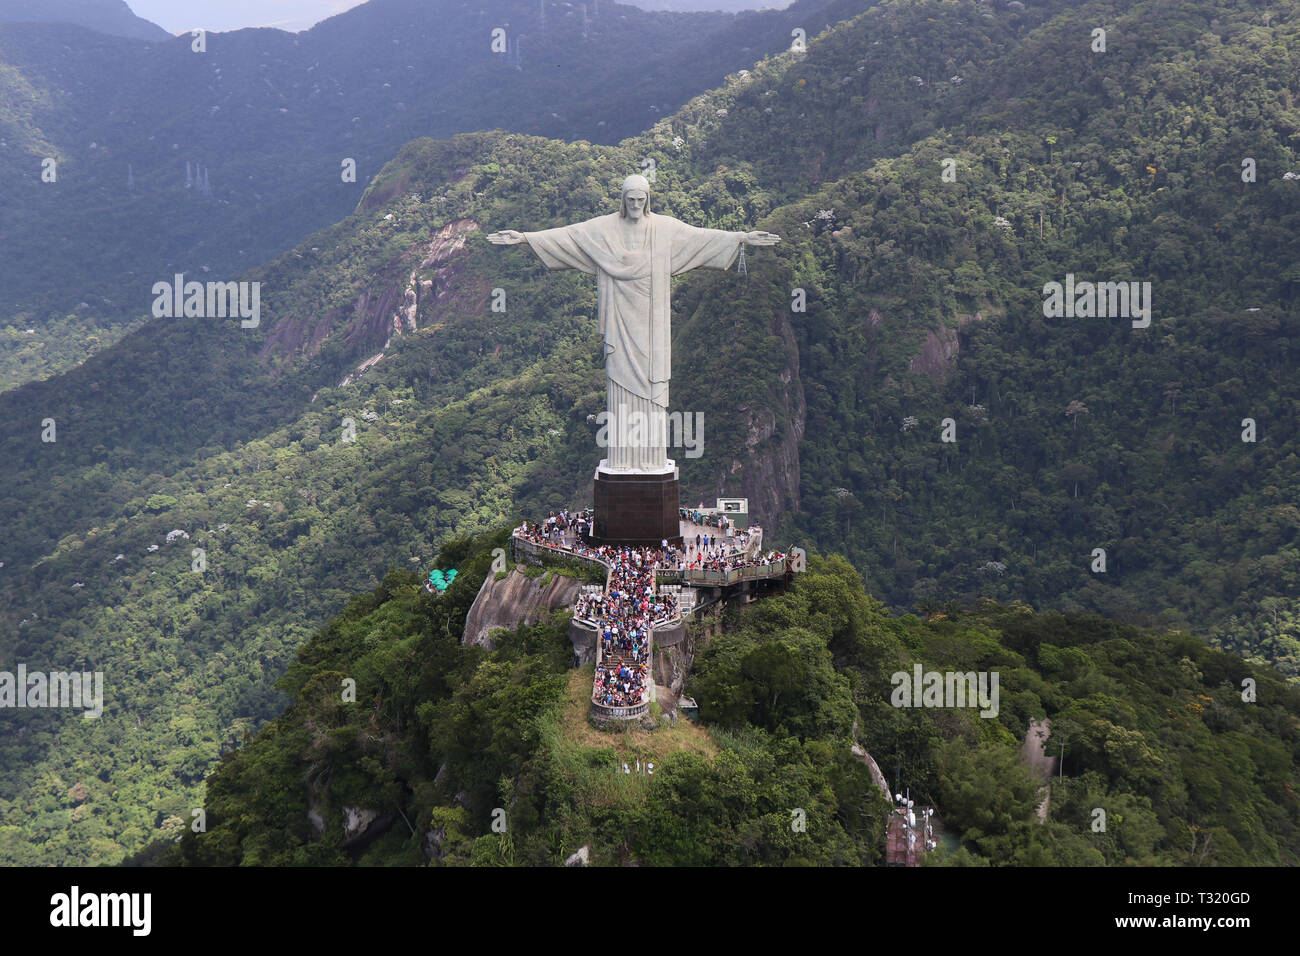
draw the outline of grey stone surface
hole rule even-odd
[[[575,269],[597,276],[600,328],[605,340],[607,389],[606,456],[599,469],[613,473],[659,474],[673,467],[667,456],[667,415],[671,361],[671,277],[699,268],[728,269],[746,244],[770,246],[781,240],[775,234],[759,231],[739,232],[693,227],[673,217],[650,213],[650,185],[644,176],[631,175],[623,181],[619,212],[573,224],[535,232],[499,231],[486,237],[495,244],[527,243],[549,269]]]
[[[516,568],[509,571],[506,578],[498,581],[493,574],[487,577],[467,616],[463,642],[493,649],[490,633],[495,629],[513,630],[522,624],[533,625],[552,610],[569,606],[577,595],[581,583],[574,578],[552,573],[543,587],[541,578],[531,578]]]

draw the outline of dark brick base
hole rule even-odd
[[[659,545],[666,538],[671,545],[681,545],[678,484],[677,475],[613,475],[597,471],[593,493],[594,515],[594,540],[599,544]]]

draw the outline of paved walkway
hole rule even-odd
[[[656,690],[651,672],[654,624],[653,613],[647,615],[643,626],[627,625],[628,617],[640,618],[639,599],[629,599],[627,587],[620,589],[619,605],[615,607],[606,585],[604,606],[598,616],[579,618],[597,630],[597,659],[592,698],[593,704],[619,711],[637,709],[654,699]],[[742,550],[741,535],[724,535],[718,527],[682,520],[680,526],[687,563],[696,560],[705,549],[696,545],[696,536],[709,536],[714,540],[709,550],[722,546],[724,558],[743,556],[747,560],[760,553],[763,532],[757,527],[746,534]],[[600,700],[602,679],[628,680],[618,673],[628,665],[635,674],[644,681],[639,702],[608,704]],[[607,569],[612,566],[603,558],[592,554],[578,555],[576,548],[583,546],[574,528],[562,533],[558,542],[546,542],[535,546],[600,561]],[[637,571],[632,593],[644,596],[647,586],[654,597],[660,594],[653,559],[643,565],[632,565]],[[681,577],[687,581],[694,575],[716,586],[724,575],[738,572],[687,571]],[[620,640],[612,643],[609,653],[605,654],[603,633],[617,627]],[[680,622],[680,608],[674,606],[673,616],[657,622],[660,627]],[[631,631],[636,632],[635,653],[621,645]],[[769,577],[785,574],[783,565],[776,571],[762,570],[760,576]],[[676,566],[659,570],[676,572]],[[658,548],[637,550],[659,552]]]

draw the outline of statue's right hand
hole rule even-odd
[[[504,230],[490,234],[486,237],[488,241],[497,244],[504,244],[509,245],[528,242],[523,233],[513,230]]]

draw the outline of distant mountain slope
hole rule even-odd
[[[653,11],[697,12],[713,10],[719,10],[727,12],[756,11],[768,9],[781,9],[789,5],[789,0],[631,0],[631,4],[641,9]]]
[[[262,326],[198,319],[154,321],[71,372],[0,396],[0,661],[61,666],[93,661],[117,681],[102,722],[0,714],[0,822],[21,852],[52,861],[101,860],[144,844],[165,816],[195,804],[206,769],[246,731],[280,711],[274,684],[305,637],[393,566],[425,569],[443,540],[580,502],[588,492],[602,386],[593,284],[587,276],[546,272],[527,250],[494,248],[482,236],[494,228],[538,229],[610,211],[621,178],[655,159],[654,208],[706,226],[772,228],[785,241],[749,256],[748,274],[693,274],[674,287],[674,403],[706,416],[704,457],[680,458],[685,496],[746,495],[772,539],[846,553],[875,593],[896,611],[992,597],[1177,629],[1300,676],[1300,540],[1296,362],[1300,200],[1295,190],[1297,5],[1224,14],[1215,4],[1141,4],[1118,18],[1107,5],[1011,7],[896,0],[739,74],[616,147],[497,131],[409,143],[371,182],[353,214],[243,277],[264,283]],[[1043,285],[1067,276],[1153,282],[1153,322],[1044,317]],[[1109,23],[1110,53],[1091,54],[1086,40],[1098,20]],[[76,781],[89,792],[79,817],[67,793]],[[57,421],[58,442],[40,441],[45,417]],[[1243,182],[1243,156],[1257,162],[1257,181]],[[1258,424],[1257,442],[1241,441],[1246,417]],[[509,308],[491,311],[496,288]]]
[[[204,53],[188,35],[146,44],[51,24],[0,24],[0,175],[9,186],[0,198],[0,389],[67,368],[149,316],[152,283],[180,272],[221,279],[279,254],[308,234],[350,213],[369,179],[410,139],[484,129],[511,129],[564,139],[612,143],[634,134],[757,57],[789,47],[792,23],[814,32],[867,6],[871,0],[805,0],[798,8],[759,15],[649,13],[610,2],[588,16],[585,32],[578,5],[550,4],[544,21],[535,0],[494,0],[474,5],[446,0],[373,0],[297,35],[268,29],[206,35]],[[502,52],[494,52],[493,29],[502,30]],[[354,181],[345,181],[347,160],[355,161]]]
[[[171,34],[158,25],[135,14],[124,0],[0,0],[0,23],[19,22],[48,22],[74,24],[103,34],[144,40],[161,41],[171,39]]]

